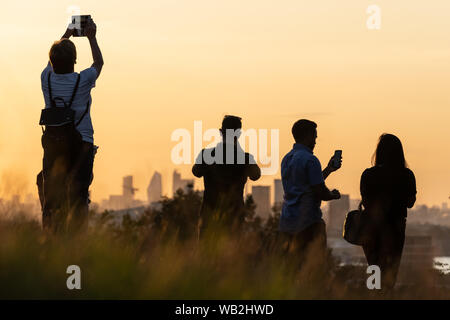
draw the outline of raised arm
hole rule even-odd
[[[62,35],[61,40],[64,39],[69,39],[73,34],[75,29],[74,28],[71,23],[69,25],[66,30],[64,34]],[[49,61],[48,59],[48,63],[46,67],[47,68],[51,67],[50,59]]]
[[[62,37],[60,38],[63,39],[69,39],[73,34],[75,30],[74,26],[71,24],[70,23]]]
[[[334,167],[333,163],[334,157],[335,156],[332,156],[328,163],[327,167],[322,171],[323,176],[324,180],[333,172],[339,170],[337,169],[341,168],[342,162],[342,157],[340,160],[339,167]]]
[[[104,63],[101,51],[98,45],[96,37],[96,25],[92,19],[90,19],[87,23],[85,31],[85,33],[89,41],[93,58],[94,63],[93,61],[92,67],[94,67],[97,71],[97,79],[100,74]]]

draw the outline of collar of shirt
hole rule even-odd
[[[298,143],[294,143],[293,148],[293,149],[300,150],[304,150],[312,154],[313,154],[312,150],[308,147],[302,144]]]

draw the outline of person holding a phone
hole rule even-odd
[[[281,165],[281,174],[284,193],[284,199],[279,226],[280,231],[287,236],[288,242],[287,248],[299,255],[302,262],[314,256],[318,265],[323,263],[327,253],[325,223],[322,218],[321,201],[327,201],[341,198],[338,190],[334,189],[330,191],[326,186],[324,181],[331,173],[339,169],[342,163],[341,152],[336,152],[329,162],[326,168],[322,171],[320,162],[313,153],[317,137],[317,124],[309,120],[301,119],[294,123],[292,131],[295,142],[291,151],[284,156]]]
[[[55,231],[71,230],[78,231],[87,227],[89,187],[92,181],[93,162],[96,149],[93,138],[93,127],[90,112],[92,105],[91,89],[94,88],[103,66],[103,58],[96,37],[96,25],[90,17],[80,26],[70,24],[60,41],[55,42],[52,46],[49,53],[49,62],[41,74],[41,85],[45,102],[45,107],[42,113],[40,123],[46,127],[42,137],[42,145],[44,150],[43,169],[38,176],[38,185],[43,214],[43,228]],[[76,33],[86,36],[89,41],[94,61],[90,68],[85,69],[79,73],[73,71],[77,56],[75,44],[68,39]],[[43,112],[49,108],[67,108],[68,114],[72,112],[72,121],[62,121],[58,115],[62,109],[50,112]],[[77,31],[77,27],[83,27],[82,32]]]

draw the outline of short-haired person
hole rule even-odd
[[[322,171],[320,162],[313,153],[317,137],[317,124],[311,121],[302,119],[293,124],[292,131],[295,142],[291,151],[284,156],[281,165],[281,174],[284,193],[284,199],[279,227],[281,232],[288,235],[289,243],[289,250],[298,253],[302,262],[312,256],[319,259],[324,259],[327,252],[325,223],[322,218],[321,201],[327,201],[341,198],[338,190],[329,190],[326,186],[324,181],[330,173],[337,170],[341,165],[333,167],[333,156],[327,167]]]
[[[260,178],[261,172],[252,155],[244,151],[239,144],[238,140],[242,126],[241,118],[234,116],[228,115],[224,117],[220,131],[222,136],[222,141],[213,148],[204,149],[200,152],[192,169],[193,174],[198,178],[203,177],[204,183],[204,191],[202,204],[200,214],[200,235],[212,221],[219,222],[222,227],[239,227],[245,218],[243,194],[245,185],[248,178],[254,181]]]
[[[69,40],[75,29],[70,25],[61,39],[53,44],[49,53],[49,62],[41,75],[41,84],[45,102],[45,108],[70,106],[75,113],[70,131],[68,122],[55,125],[46,125],[42,138],[42,145],[44,150],[43,169],[38,176],[38,182],[39,194],[42,201],[43,218],[42,222],[44,229],[49,229],[56,232],[65,230],[80,231],[87,227],[89,187],[92,181],[92,173],[95,150],[93,136],[93,128],[90,113],[92,101],[90,92],[100,74],[103,64],[103,58],[96,39],[96,26],[91,18],[85,28],[85,33],[89,41],[94,62],[91,67],[84,70],[79,73],[73,72],[77,57],[76,47],[73,42]]]

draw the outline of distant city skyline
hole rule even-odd
[[[244,197],[247,195],[252,194],[253,187],[260,186],[269,188],[270,206],[276,205],[277,201],[280,205],[283,199],[284,193],[281,179],[274,178],[271,185],[266,185],[252,184],[249,180],[247,183],[244,190]],[[145,197],[134,197],[138,200],[145,202],[149,202],[149,192],[154,192],[154,197],[158,197],[159,195],[172,197],[174,194],[165,194],[162,190],[163,181],[169,179],[170,177],[166,177],[158,171],[154,171],[150,182],[146,188],[135,188],[135,196],[137,191],[142,190],[146,190],[146,194]],[[203,181],[200,179],[187,179],[183,177],[179,171],[175,169],[171,172],[171,193],[175,193],[176,189],[181,188],[185,191],[188,184],[193,184],[194,190],[203,191]],[[449,202],[444,201],[440,205],[426,206],[428,208],[432,208],[445,211],[449,209]],[[349,197],[351,196],[346,194],[349,198],[349,205],[350,209],[356,209],[361,199]],[[425,206],[424,204],[418,203],[413,209]],[[332,202],[324,202],[322,206],[327,207]],[[155,183],[155,189],[150,187]],[[27,195],[31,197],[31,194]]]
[[[154,202],[160,201],[162,196],[162,175],[157,171],[155,171],[153,175],[147,188],[147,200],[148,204],[150,204]]]

